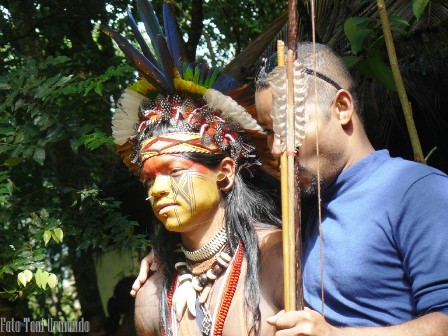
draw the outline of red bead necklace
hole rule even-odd
[[[234,259],[228,271],[230,272],[226,282],[224,285],[225,286],[223,292],[224,297],[219,302],[217,307],[218,313],[213,333],[213,336],[222,336],[223,327],[236,289],[241,272],[241,270],[244,254],[244,245],[241,241],[238,246],[235,254]],[[172,300],[173,296],[176,286],[177,282],[178,274],[176,274],[170,287],[167,294],[168,304],[168,308],[170,312],[172,308]],[[163,329],[162,331],[162,335],[166,335]]]

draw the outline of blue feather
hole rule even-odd
[[[102,29],[106,34],[114,39],[119,47],[123,52],[126,56],[126,57],[132,61],[135,67],[145,79],[153,85],[158,91],[165,92],[170,92],[171,86],[167,82],[165,77],[163,73],[161,73],[157,66],[153,64],[146,58],[131,44],[122,36],[106,26],[101,26]]]
[[[225,93],[241,87],[241,84],[235,80],[235,78],[229,75],[221,74],[216,80],[211,87],[216,90],[221,91],[219,92]]]
[[[145,26],[147,32],[151,40],[154,49],[157,56],[160,61],[160,53],[158,49],[157,42],[157,35],[163,35],[162,30],[157,17],[154,11],[154,9],[150,1],[144,0],[137,0],[137,5],[140,16]]]
[[[132,12],[128,11],[128,16],[131,28],[136,39],[144,55],[151,63],[155,65],[160,69],[158,62],[155,58],[143,37],[140,32],[134,18],[131,13]]]
[[[167,45],[165,38],[161,35],[157,35],[157,42],[158,48],[160,52],[159,57],[160,55],[160,61],[162,65],[163,71],[167,80],[168,85],[170,86],[171,92],[174,92],[175,90],[173,82],[174,71],[177,71],[173,62],[173,60]]]
[[[177,23],[174,17],[171,12],[167,3],[163,3],[163,18],[164,30],[168,47],[170,51],[173,60],[177,68],[180,73],[182,72],[182,66],[180,62],[185,60],[182,49],[182,41],[178,33],[177,27]]]

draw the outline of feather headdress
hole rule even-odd
[[[113,39],[138,71],[141,79],[126,89],[119,100],[115,112],[112,123],[113,136],[119,152],[128,168],[135,174],[139,175],[142,161],[156,154],[189,152],[216,153],[229,152],[239,166],[247,167],[253,164],[259,164],[254,147],[247,143],[247,132],[263,132],[253,117],[246,110],[244,98],[239,103],[237,97],[244,97],[243,93],[248,87],[242,86],[231,77],[226,75],[220,75],[218,70],[203,64],[186,62],[182,49],[181,40],[177,32],[176,22],[167,4],[163,4],[164,35],[151,3],[147,0],[137,0],[138,10],[151,41],[152,49],[147,45],[137,26],[132,14],[128,12],[129,23],[140,49],[135,48],[128,40],[108,27],[103,26],[102,30]],[[152,130],[159,124],[165,124],[172,131],[156,139],[152,136]]]

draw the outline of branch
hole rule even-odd
[[[393,40],[390,26],[387,11],[384,0],[377,0],[377,4],[379,12],[389,58],[390,64],[400,100],[402,106],[405,119],[413,150],[414,152],[414,157],[415,161],[426,164],[415,124],[413,117],[411,105],[408,99],[401,74],[398,63]]]

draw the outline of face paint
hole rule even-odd
[[[220,203],[220,194],[216,182],[216,173],[204,166],[191,160],[186,159],[171,155],[161,155],[146,160],[143,167],[142,173],[142,177],[149,182],[149,187],[148,192],[155,215],[165,226],[167,230],[177,232],[185,232],[185,231],[207,222],[211,222],[216,214]]]

